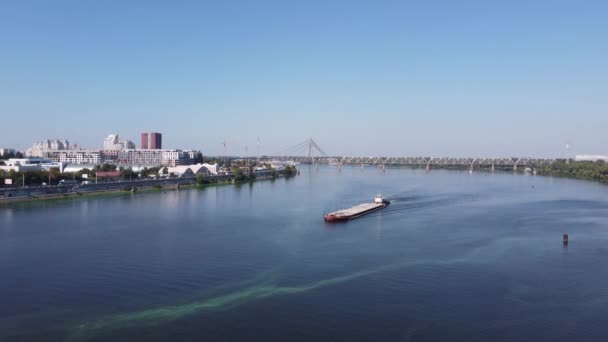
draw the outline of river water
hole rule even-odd
[[[330,165],[316,170],[302,165],[300,177],[247,184],[161,192],[129,194],[0,206],[0,340],[13,341],[397,341],[475,341],[604,340],[608,333],[608,238],[608,187],[591,182],[520,175],[431,170],[428,176],[423,170],[346,167],[340,172]],[[323,213],[372,200],[377,192],[394,201],[388,208],[347,223],[329,225],[323,222]],[[562,246],[562,234],[568,232],[571,244]]]

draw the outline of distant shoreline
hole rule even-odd
[[[541,166],[537,168],[531,168],[537,171],[535,176],[549,177],[553,177],[565,179],[570,179],[594,182],[604,185],[608,185],[608,164],[601,162],[579,161],[571,161],[570,163],[562,162],[557,162],[549,166]],[[524,168],[519,168],[516,170],[509,168],[497,168],[493,171],[487,166],[474,168],[472,172],[490,173],[494,172],[498,173],[526,174],[527,173],[533,174],[531,171]],[[458,171],[469,171],[471,167],[463,166],[453,166],[435,165],[428,171],[432,172],[435,170]],[[424,169],[424,166],[406,165],[386,165],[386,167],[395,168]]]

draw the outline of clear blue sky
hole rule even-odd
[[[529,156],[563,156],[565,142],[572,143],[572,153],[608,153],[608,2],[604,1],[141,1],[0,1],[0,146],[24,148],[43,138],[65,138],[89,147],[99,147],[107,133],[117,133],[138,143],[139,132],[150,130],[162,132],[165,147],[198,148],[206,154],[222,153],[222,140],[230,140],[229,153],[242,154],[246,143],[254,155],[257,137],[261,138],[263,154],[277,151],[313,136],[329,154],[380,155]]]

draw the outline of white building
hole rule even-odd
[[[134,149],[136,148],[135,144],[131,141],[126,139],[121,141],[119,139],[119,134],[111,134],[104,140],[103,145],[103,150],[108,151],[120,151],[126,149]]]
[[[217,168],[218,168],[217,164],[211,164],[203,163],[205,164],[185,165],[180,165],[173,167],[167,167],[168,174],[172,174],[178,176],[194,175],[198,174],[211,175],[217,175]],[[159,171],[160,175],[164,174],[162,167]]]
[[[66,164],[61,171],[63,173],[72,173],[81,171],[86,169],[91,170],[95,170],[96,165],[92,164]]]
[[[100,164],[103,159],[101,152],[98,150],[84,150],[74,151],[71,150],[67,151],[61,151],[51,152],[47,153],[52,160],[56,162],[66,163],[71,164]]]
[[[197,164],[194,166],[200,165],[208,170],[211,174],[216,175],[218,174],[218,164],[212,164],[205,163],[201,164]]]
[[[149,149],[131,149],[118,152],[117,162],[120,164],[130,164],[156,166],[167,166],[174,167],[180,165],[186,165],[190,164],[194,161],[191,157],[191,151],[173,150]]]
[[[596,161],[600,160],[606,162],[608,162],[608,156],[600,155],[576,155],[575,160],[578,161]]]
[[[19,172],[30,172],[44,170],[48,170],[52,167],[62,169],[62,165],[53,161],[49,159],[35,158],[12,158],[7,160],[3,161],[4,165],[0,165],[0,170],[8,172],[12,170]]]
[[[48,139],[46,141],[38,142],[32,145],[32,147],[26,150],[26,156],[31,157],[37,157],[41,158],[45,157],[45,153],[48,152],[53,151],[66,150],[70,149],[70,144],[68,140]]]
[[[272,168],[278,171],[281,170],[285,169],[286,166],[295,166],[296,164],[295,162],[291,161],[281,161],[273,160],[269,162],[271,168]]]

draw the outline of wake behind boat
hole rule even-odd
[[[357,218],[369,213],[382,209],[386,207],[390,204],[390,201],[382,198],[382,196],[378,194],[372,203],[363,203],[347,209],[343,209],[338,211],[326,214],[324,218],[326,222],[336,222],[345,221],[351,219]]]

